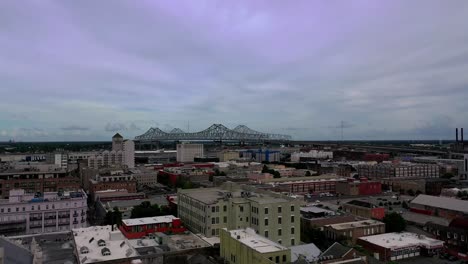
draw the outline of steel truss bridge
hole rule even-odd
[[[178,128],[174,128],[171,132],[165,132],[158,128],[151,128],[143,134],[135,137],[135,140],[141,142],[166,141],[237,141],[241,142],[276,141],[288,141],[292,139],[292,137],[288,135],[264,133],[253,130],[244,125],[239,125],[232,130],[221,124],[214,124],[204,130],[191,133],[185,132]]]

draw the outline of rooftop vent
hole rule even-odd
[[[89,240],[89,244],[90,243],[94,241],[94,237],[93,237]]]
[[[99,247],[104,246],[106,246],[106,242],[102,239],[100,239],[100,241],[99,239],[97,243]]]
[[[126,253],[126,257],[128,257],[133,253],[132,249],[128,248],[130,249],[127,249]]]
[[[109,248],[105,247],[103,248],[102,248],[101,252],[103,256],[110,256],[111,254],[111,252]]]
[[[123,241],[120,243],[120,247],[123,247],[125,245],[125,241]]]
[[[85,256],[85,257],[81,259],[81,263],[85,263],[87,260],[87,256]]]

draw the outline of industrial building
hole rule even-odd
[[[333,153],[332,151],[312,150],[309,152],[305,152],[307,153],[301,152],[295,152],[291,154],[291,162],[302,162],[317,159],[333,159]]]
[[[368,218],[381,220],[384,218],[385,214],[385,209],[384,207],[380,207],[376,205],[366,201],[357,200],[353,200],[346,203],[342,204],[342,209],[346,212],[352,214],[356,216]]]
[[[178,193],[178,214],[185,226],[195,233],[200,233],[208,237],[219,236],[220,229],[224,228],[233,229],[252,227],[259,234],[280,244],[286,246],[295,245],[300,242],[300,222],[299,201],[283,195],[266,191],[257,190],[249,186],[239,185],[232,183],[224,183],[221,187],[215,188],[191,189],[184,190],[180,189]]]
[[[340,181],[336,182],[336,193],[343,195],[372,195],[381,194],[382,190],[381,183],[380,181],[370,181],[366,178],[362,177],[358,180],[353,178],[349,178],[345,181]]]
[[[426,195],[421,194],[412,200],[409,205],[412,212],[428,215],[438,216],[446,219],[451,220],[468,214],[468,201],[452,198],[446,197],[442,197]]]
[[[424,226],[425,230],[433,235],[437,239],[441,240],[445,242],[446,251],[452,255],[457,257],[461,259],[468,260],[468,216],[453,219],[448,225],[441,224],[439,223],[429,222]]]
[[[252,228],[228,230],[227,228],[222,228],[220,232],[220,254],[224,259],[226,263],[245,264],[257,263],[260,264],[283,263],[285,264],[290,263],[291,255],[291,251],[286,247],[259,235]]]
[[[394,261],[414,257],[421,255],[432,255],[443,249],[444,242],[442,241],[426,237],[425,236],[406,232],[400,233],[388,233],[370,236],[362,237],[357,240],[357,244],[361,245],[365,249],[373,253],[375,258],[381,261]]]
[[[50,192],[31,194],[26,193],[23,189],[10,190],[9,199],[0,200],[0,235],[18,235],[65,231],[86,226],[87,206],[87,196],[83,191],[79,190],[72,192],[66,192],[60,193],[54,192]]]
[[[365,177],[371,179],[384,179],[401,178],[410,179],[433,178],[438,178],[440,173],[440,167],[436,164],[427,164],[405,163],[407,162],[395,164],[391,163],[367,164],[361,164],[357,166],[357,171],[360,177]]]
[[[177,144],[177,162],[194,162],[194,159],[198,157],[203,157],[204,155],[204,149],[203,144]]]

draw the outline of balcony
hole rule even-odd
[[[50,216],[45,216],[45,219],[56,219],[56,216],[54,215],[48,215]]]
[[[78,224],[78,221],[73,221],[73,224]]]
[[[0,234],[6,234],[11,233],[22,232],[26,231],[26,228],[24,227],[12,227],[0,226]]]
[[[42,224],[30,224],[30,228],[42,228]]]
[[[78,213],[74,213],[73,216],[74,217],[78,217],[79,216]]]
[[[63,215],[59,215],[59,218],[70,218],[70,214],[61,214]]]
[[[38,216],[31,216],[30,219],[30,221],[38,220],[42,220],[42,217]]]
[[[56,226],[56,223],[45,223],[44,226],[47,227]]]
[[[68,225],[71,223],[69,222],[59,222],[58,225],[61,226]]]

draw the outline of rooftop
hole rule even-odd
[[[343,255],[344,255],[352,249],[337,242],[335,242],[335,243],[322,253],[320,256],[321,259],[337,259],[343,257]]]
[[[382,225],[383,223],[379,221],[373,220],[362,220],[364,221],[359,221],[343,223],[328,225],[330,227],[336,230],[343,230],[355,228],[365,227],[378,225]]]
[[[228,231],[230,233],[231,237],[235,239],[249,247],[261,253],[269,253],[278,251],[289,250],[285,247],[264,237],[257,235],[253,229],[248,228],[244,229],[232,230]],[[223,229],[227,231],[226,228]]]
[[[120,231],[117,229],[111,232],[111,226],[93,226],[93,227],[74,229],[72,230],[77,250],[78,258],[81,264],[92,263],[102,261],[107,261],[120,259],[124,259],[129,257],[138,256],[138,254],[131,246]],[[110,251],[110,254],[105,253]]]
[[[304,256],[305,258],[308,262],[312,262],[316,260],[321,253],[320,249],[315,246],[315,244],[311,243],[309,244],[305,244],[301,245],[293,246],[290,247],[291,251],[291,262],[292,262],[296,261],[299,257],[300,256]]]
[[[452,198],[426,195],[421,194],[411,201],[411,204],[417,204],[427,206],[440,208],[467,213],[468,213],[468,201],[461,200]]]
[[[438,248],[443,246],[444,242],[436,239],[429,238],[425,236],[407,232],[400,233],[388,233],[370,236],[358,238],[368,242],[385,248],[389,248],[395,250],[402,248],[413,246],[428,248]]]
[[[305,207],[301,207],[300,210],[301,212],[308,213],[325,213],[331,215],[335,215],[335,212],[331,210],[324,209],[316,206],[309,206]]]
[[[377,206],[369,202],[360,200],[353,200],[346,203],[346,204],[358,206],[362,207],[371,208],[377,208]]]
[[[128,219],[122,220],[123,224],[127,226],[131,226],[146,225],[151,224],[168,223],[172,223],[173,219],[179,219],[171,215],[167,215],[165,216],[150,217],[142,218]]]

